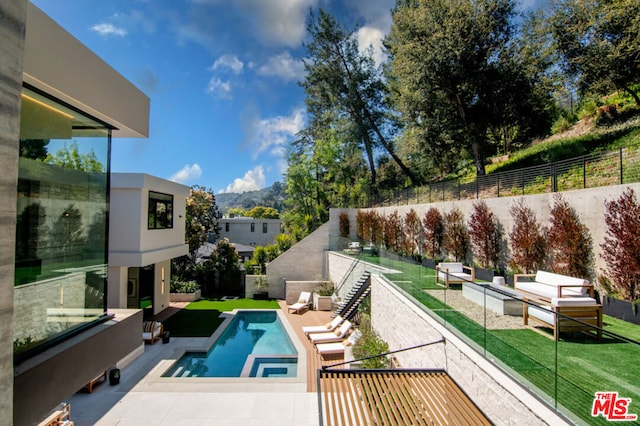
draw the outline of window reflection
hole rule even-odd
[[[105,313],[105,294],[107,263],[108,162],[111,130],[105,125],[81,113],[34,90],[23,88],[21,114],[16,231],[14,348],[17,354],[31,349],[55,337],[60,336],[97,319]]]

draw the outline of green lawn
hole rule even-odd
[[[224,320],[218,316],[223,312],[227,312],[236,309],[280,309],[276,300],[262,300],[244,299],[230,300],[208,299],[202,299],[191,303],[177,313],[168,318],[164,323],[164,329],[170,332],[172,337],[210,337]]]
[[[389,279],[441,318],[448,328],[456,329],[484,351],[487,358],[494,360],[512,370],[520,377],[527,387],[531,384],[546,394],[552,405],[555,400],[559,407],[564,407],[589,424],[608,424],[603,417],[595,419],[590,416],[595,391],[618,391],[621,397],[632,398],[629,413],[640,414],[640,388],[638,384],[640,376],[640,345],[626,342],[605,334],[602,340],[579,333],[563,335],[558,342],[529,329],[509,330],[489,330],[424,291],[426,289],[445,289],[435,284],[435,271],[429,268],[383,257],[365,256],[362,260],[400,271],[402,274],[385,274]],[[605,330],[640,342],[640,327],[605,315],[603,319]]]

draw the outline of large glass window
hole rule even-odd
[[[166,229],[173,228],[173,195],[172,195],[149,191],[148,214],[148,229]]]
[[[66,105],[30,88],[23,88],[21,110],[20,147],[16,228],[14,314],[14,353],[19,356],[104,317],[106,310],[105,294],[107,267],[108,193],[109,156],[111,129],[106,125]]]

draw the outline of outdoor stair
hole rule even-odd
[[[352,318],[361,302],[370,292],[371,275],[369,272],[365,272],[342,300],[335,311],[333,312],[332,317],[339,315],[348,320]]]

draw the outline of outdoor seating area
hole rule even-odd
[[[298,302],[288,306],[288,312],[300,314],[309,309],[309,306],[311,302],[311,292],[301,292],[299,297]]]
[[[156,340],[162,338],[164,330],[161,322],[157,321],[146,321],[143,323],[142,340],[149,343],[154,344]]]
[[[463,265],[461,262],[441,262],[436,267],[436,283],[444,282],[446,288],[449,288],[449,284],[461,284],[465,282],[475,282],[475,268],[473,267]]]
[[[553,332],[553,338],[557,340],[561,332],[589,331],[595,331],[598,339],[602,339],[602,305],[597,303],[595,299],[588,297],[573,297],[571,298],[552,298],[550,304],[530,304],[527,298],[523,298],[523,324],[526,326],[535,330],[535,323],[551,329]]]

